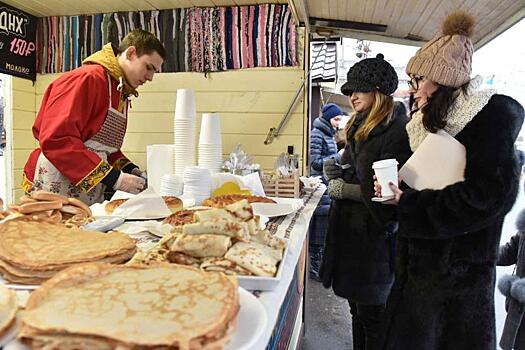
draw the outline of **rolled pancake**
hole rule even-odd
[[[247,241],[250,237],[249,229],[247,224],[243,222],[235,222],[224,220],[217,220],[213,221],[199,222],[182,226],[182,233],[186,235],[194,235],[209,234],[222,235],[239,239]]]
[[[176,349],[203,349],[208,343],[219,342],[227,336],[239,309],[238,289],[236,280],[219,273],[207,273],[190,267],[173,264],[160,264],[152,266],[118,266],[101,263],[89,263],[79,265],[62,271],[33,292],[28,300],[19,336],[27,342],[38,341],[39,337],[76,335],[106,338],[117,346],[126,346],[131,348],[156,347],[168,347]]]
[[[231,245],[231,238],[227,236],[210,234],[194,235],[184,235],[184,234],[177,237],[174,243],[171,247],[171,251],[177,252],[181,252],[194,257],[222,257]]]
[[[222,258],[207,258],[201,263],[200,268],[205,271],[211,271],[220,272],[224,273],[228,275],[254,275],[250,271],[240,266],[232,261]]]

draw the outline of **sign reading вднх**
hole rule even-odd
[[[34,81],[36,77],[36,18],[24,12],[0,2],[0,73],[8,74],[32,80]]]

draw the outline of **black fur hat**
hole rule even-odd
[[[390,95],[394,93],[398,85],[398,77],[393,67],[385,60],[383,54],[379,54],[374,58],[369,58],[359,61],[350,68],[347,74],[347,81],[341,88],[341,92],[345,95],[350,96],[354,91],[359,92],[369,92],[377,90],[386,95]]]

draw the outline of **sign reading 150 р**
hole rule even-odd
[[[36,76],[36,46],[35,42],[36,34],[36,18],[24,12],[4,4],[0,2],[0,72],[34,80]]]

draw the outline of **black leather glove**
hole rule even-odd
[[[325,160],[323,164],[323,174],[326,180],[329,181],[337,178],[341,178],[343,175],[343,171],[340,166],[337,162],[336,159],[331,158],[326,160]]]

